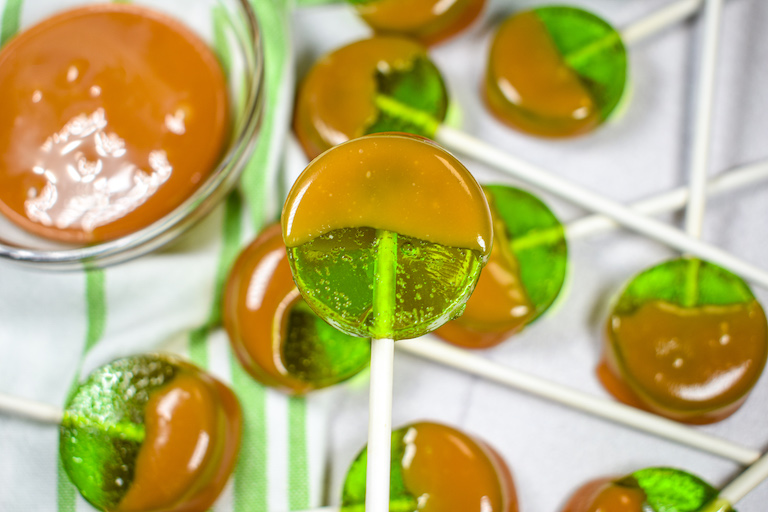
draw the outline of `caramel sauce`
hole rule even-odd
[[[608,342],[605,359],[598,370],[598,375],[606,388],[620,400],[677,420],[692,423],[708,423],[728,417],[741,405],[763,370],[768,352],[766,345],[766,320],[763,310],[756,301],[732,305],[685,308],[654,300],[643,305],[630,315],[613,315],[608,322]]]
[[[367,227],[391,231],[441,245],[475,250],[486,256],[490,253],[492,237],[491,217],[482,189],[462,164],[451,155],[426,139],[405,134],[389,134],[368,135],[345,143],[312,162],[294,184],[285,203],[282,216],[283,236],[287,247],[297,247],[321,235],[343,228]]]
[[[514,485],[510,472],[498,455],[485,445],[454,429],[433,423],[417,423],[409,428],[404,439],[406,446],[402,462],[404,484],[408,492],[415,496],[419,503],[419,512],[516,512],[518,508]]]
[[[377,118],[378,110],[374,103],[377,91],[376,70],[406,70],[418,56],[426,56],[425,48],[414,42],[400,37],[375,37],[346,46],[327,55],[317,62],[302,82],[299,89],[293,126],[294,130],[308,157],[312,159],[324,151],[343,142],[364,135],[366,130]]]
[[[280,225],[276,224],[266,229],[255,242],[243,252],[233,268],[225,291],[224,306],[224,318],[225,326],[239,359],[251,374],[263,384],[290,392],[300,394],[314,388],[310,384],[292,377],[283,364],[280,347],[285,336],[291,309],[302,298],[293,281],[282,236]]]
[[[539,136],[562,137],[581,134],[591,130],[600,123],[599,109],[578,76],[564,61],[543,23],[532,10],[512,16],[500,27],[491,48],[485,82],[485,98],[490,111],[501,121],[518,130]]]
[[[138,230],[163,217],[186,200],[213,170],[226,142],[228,126],[228,104],[225,77],[214,54],[194,33],[171,18],[144,8],[120,4],[99,4],[67,11],[39,23],[11,40],[0,52],[0,95],[4,102],[0,114],[0,212],[25,229],[37,235],[65,242],[92,243],[117,238]]]
[[[494,225],[494,242],[489,261],[483,269],[475,289],[466,304],[466,308],[462,316],[449,322],[436,330],[435,334],[452,344],[472,349],[488,348],[497,345],[526,326],[535,312],[520,278],[519,264],[510,246],[510,242],[503,223],[495,213],[491,203]]]
[[[202,512],[208,509],[219,495],[233,469],[239,447],[241,427],[241,411],[234,394],[222,384],[193,369],[194,373],[183,372],[173,379],[170,384],[152,395],[145,408],[145,420],[146,436],[138,455],[133,481],[117,508],[117,512],[186,511]]]
[[[428,45],[436,44],[455,35],[463,30],[476,19],[485,4],[485,0],[416,0],[377,0],[356,5],[358,13],[376,32],[402,34]]]
[[[643,512],[646,499],[644,492],[639,488],[635,488],[618,485],[609,479],[601,479],[587,483],[576,492],[569,500],[561,512]]]

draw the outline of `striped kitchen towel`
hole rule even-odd
[[[213,510],[224,512],[254,512],[299,510],[316,506],[321,502],[327,423],[325,396],[309,401],[288,397],[258,385],[241,369],[220,326],[220,292],[229,267],[241,247],[249,241],[261,225],[276,218],[282,199],[277,192],[277,171],[288,126],[293,90],[293,71],[290,46],[290,0],[253,0],[265,42],[266,82],[265,112],[255,153],[242,178],[241,187],[200,224],[164,250],[123,265],[89,272],[57,273],[39,272],[0,260],[0,392],[61,406],[71,387],[91,370],[119,356],[166,349],[186,356],[232,386],[243,405],[245,427],[243,443],[235,473]],[[94,510],[75,491],[58,461],[58,429],[0,415],[0,512],[66,512]],[[71,5],[61,0],[0,0],[0,45],[24,26],[25,14],[42,4]]]

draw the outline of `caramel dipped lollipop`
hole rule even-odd
[[[239,403],[230,389],[195,366],[168,355],[144,355],[119,359],[94,371],[74,390],[63,411],[49,405],[30,403],[0,395],[0,410],[60,425],[60,457],[67,474],[82,496],[97,509],[119,512],[203,512],[209,509],[223,489],[234,468],[240,444],[242,421]]]
[[[369,444],[366,509],[375,512],[388,510],[393,353],[395,340],[421,336],[460,314],[489,255],[492,241],[491,215],[483,192],[469,172],[452,156],[426,139],[394,133],[362,137],[341,145],[315,159],[300,176],[289,193],[282,214],[283,235],[295,283],[310,307],[330,324],[348,334],[372,338]]]
[[[460,511],[517,512],[518,506],[514,484],[510,470],[497,452],[486,443],[448,426],[430,422],[419,422],[399,428],[392,433],[391,484],[389,510],[431,512]],[[341,512],[360,512],[366,510],[364,504],[367,449],[363,449],[351,465],[344,483]]]
[[[243,250],[229,273],[223,299],[223,321],[235,354],[251,376],[263,384],[293,394],[302,394],[342,382],[368,367],[370,359],[370,339],[350,336],[332,327],[314,313],[302,298],[293,281],[280,226],[276,224],[266,228]]]
[[[728,417],[742,404],[762,373],[768,354],[768,324],[763,310],[744,281],[716,265],[693,257],[686,257],[658,265],[642,273],[627,286],[608,320],[605,359],[598,372],[605,387],[619,399],[674,419],[694,423],[710,423]],[[705,206],[712,109],[721,6],[720,0],[707,0],[705,12],[705,31],[702,45],[697,108],[694,118],[690,175],[691,196],[686,212],[686,232],[693,237],[700,237]]]
[[[348,0],[356,9],[361,18],[378,34],[386,35],[391,34],[405,36],[427,45],[437,44],[461,32],[477,18],[485,4],[484,0]]]

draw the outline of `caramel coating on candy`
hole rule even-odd
[[[376,71],[408,69],[417,57],[427,57],[425,48],[410,40],[399,37],[374,37],[345,46],[325,56],[315,64],[303,81],[299,89],[294,120],[294,130],[308,157],[313,158],[329,148],[351,139],[364,135],[367,129],[376,119],[378,111],[374,101],[377,92]]]
[[[276,224],[263,232],[258,238],[255,246],[249,247],[237,261],[233,269],[225,292],[224,305],[224,322],[232,344],[241,362],[254,377],[264,384],[290,392],[301,393],[311,390],[312,386],[290,375],[279,356],[279,347],[274,347],[273,342],[280,343],[284,336],[291,309],[301,296],[293,281],[280,226]],[[254,289],[260,292],[258,296],[254,295]]]
[[[501,121],[513,128],[536,135],[555,137],[572,136],[590,131],[600,123],[600,112],[594,100],[577,75],[562,58],[546,27],[534,11],[527,11],[513,16],[501,25],[494,40],[489,57],[485,86],[485,98],[490,111]]]
[[[588,483],[581,487],[569,500],[561,512],[643,512],[646,499],[645,493],[638,487],[630,487],[619,485],[609,479],[600,479]]]
[[[145,408],[146,437],[137,458],[133,481],[116,510],[120,512],[181,511],[205,511],[211,506],[221,492],[233,470],[240,442],[241,414],[237,399],[226,386],[202,374],[181,373],[169,384],[152,395]]]
[[[601,379],[608,389],[620,399],[677,420],[693,423],[707,423],[720,420],[732,414],[741,405],[761,374],[766,360],[766,317],[759,303],[755,301],[725,306],[706,306],[686,308],[659,301],[652,301],[644,304],[630,315],[613,315],[608,322],[608,343],[605,362],[599,372]]]
[[[506,465],[494,451],[484,443],[476,441],[458,430],[434,423],[417,423],[410,427],[405,435],[406,446],[402,463],[403,469],[403,481],[407,491],[415,497],[424,501],[424,505],[419,507],[419,512],[431,512],[481,510],[491,510],[495,512],[516,512],[518,508],[512,477]]]
[[[382,33],[395,33],[408,36],[428,45],[436,44],[456,34],[464,29],[476,19],[485,4],[485,0],[408,0],[375,0],[356,5],[357,10],[361,17],[376,31]]]
[[[466,304],[466,308],[460,317],[447,323],[438,329],[435,334],[455,345],[473,349],[486,348],[496,345],[523,328],[535,313],[520,277],[519,265],[510,245],[503,222],[498,216],[494,214],[494,242],[489,260],[481,273],[476,287]],[[489,201],[492,213],[494,210],[493,203]]]
[[[224,74],[213,52],[192,31],[165,15],[131,5],[101,4],[67,11],[46,20],[15,37],[0,52],[0,205],[0,212],[21,227],[37,235],[65,242],[92,243],[121,237],[145,227],[172,211],[191,195],[213,170],[226,144],[228,128],[228,100]]]
[[[467,169],[450,154],[426,139],[404,134],[376,134],[349,141],[313,161],[296,181],[283,208],[282,223],[284,240],[287,247],[296,247],[326,233],[343,228],[367,227],[390,231],[446,246],[476,250],[486,258],[491,251],[492,230],[489,210],[482,190]]]

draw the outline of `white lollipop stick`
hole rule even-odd
[[[707,188],[707,195],[716,196],[768,180],[768,160],[752,164],[749,164],[721,174],[709,181]],[[683,208],[688,202],[689,188],[681,187],[671,191],[631,204],[630,207],[634,210],[645,215],[652,215],[671,212]],[[602,215],[591,215],[568,223],[565,227],[569,240],[590,236],[610,231],[620,227],[616,222]]]
[[[0,393],[0,412],[39,422],[53,424],[60,424],[63,417],[63,412],[60,408],[47,404],[20,398]]]
[[[705,0],[678,0],[667,5],[639,20],[633,22],[620,30],[624,44],[628,46],[649,38],[685,20],[698,12]]]
[[[503,385],[623,425],[746,465],[752,463],[760,457],[760,453],[661,417],[614,401],[596,397],[504,366],[477,355],[469,351],[452,346],[429,337],[423,337],[418,339],[398,341],[397,349]]]
[[[711,504],[703,509],[702,512],[714,512],[727,511],[731,510],[731,506],[735,504],[742,499],[757,486],[768,478],[768,454],[766,454],[748,468],[728,484],[720,491],[717,499]]]
[[[719,40],[722,0],[706,0],[703,16],[704,22],[703,40],[700,46],[701,52],[700,56],[695,116],[693,122],[693,134],[691,148],[689,178],[690,192],[689,201],[686,211],[686,231],[690,236],[699,238],[701,234],[706,202],[707,173],[711,135],[711,126]]]
[[[440,126],[433,139],[450,150],[457,152],[505,172],[524,182],[565,199],[589,211],[606,215],[623,226],[681,251],[715,263],[760,286],[768,289],[768,272],[738,258],[723,250],[694,238],[675,228],[657,220],[645,216],[615,201],[565,180],[538,166],[506,153],[487,143],[447,126]]]

